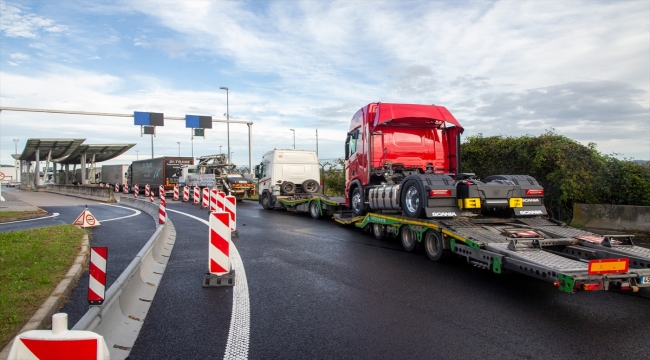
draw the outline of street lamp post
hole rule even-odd
[[[293,129],[291,129],[289,130],[293,132],[293,149],[295,149],[295,130]]]
[[[180,142],[177,142],[178,146],[178,157],[180,157]]]
[[[220,147],[219,154],[222,154],[222,145],[221,146],[220,144],[219,149]]]
[[[139,159],[139,150],[136,150],[136,161],[140,160]]]
[[[227,149],[229,153],[230,151],[229,131],[229,88],[227,87],[220,87],[221,90],[225,90],[227,94],[227,114],[226,112],[227,120]]]

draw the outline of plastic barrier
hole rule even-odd
[[[174,186],[173,193],[173,201],[178,201],[179,199],[179,188],[178,186]]]
[[[150,195],[150,186],[151,185],[147,184],[145,186],[145,197],[149,197]]]
[[[195,186],[194,189],[193,194],[194,192],[193,199],[193,203],[194,205],[198,205],[200,201],[200,188],[197,186]]]
[[[103,336],[110,351],[111,359],[123,359],[127,357],[138,335],[159,285],[174,246],[176,232],[171,221],[167,221],[164,225],[159,226],[151,238],[119,277],[106,292],[104,305],[92,307],[79,321],[72,329],[77,330],[86,330],[93,331]],[[152,203],[127,197],[122,198],[120,202],[147,212],[157,220],[159,207]]]
[[[166,202],[164,197],[160,199],[159,212],[159,216],[158,223],[160,224],[164,224],[166,221]]]
[[[136,198],[137,200],[139,193],[139,186],[140,185],[136,184],[134,186],[134,198]]]
[[[102,187],[90,185],[83,185],[81,186],[73,185],[46,184],[46,191],[49,192],[65,195],[94,200],[103,202],[114,203],[116,202],[112,189],[108,187]]]
[[[203,188],[202,195],[202,203],[201,208],[208,208],[210,199],[209,196],[209,190],[206,186],[206,188]]]
[[[100,305],[104,302],[106,281],[106,271],[108,248],[106,247],[91,247],[90,263],[89,270],[89,279],[88,294],[87,298],[90,305]]]
[[[119,192],[119,183],[116,183],[114,188],[114,192],[116,193]]]
[[[220,210],[222,208],[219,208],[217,202],[218,204],[218,190],[216,189],[211,189],[210,192],[210,205],[209,212],[212,212],[217,211],[218,207]]]
[[[231,231],[235,231],[236,229],[236,198],[237,197],[228,195],[229,196],[225,196],[224,207],[225,212],[229,214],[230,216],[230,227]]]
[[[159,197],[160,199],[165,198],[166,194],[165,195],[165,190],[164,185],[160,185],[159,188]]]
[[[225,201],[226,193],[221,191],[218,191],[217,194],[217,198],[216,200],[217,204],[216,204],[218,209],[222,210],[220,211],[225,211]]]
[[[10,360],[25,360],[29,359],[42,360],[75,359],[94,359],[109,360],[109,350],[103,337],[96,333],[89,331],[82,331],[68,330],[68,315],[64,313],[57,313],[52,316],[52,330],[36,330],[28,331],[17,336],[13,344],[7,359]]]
[[[129,192],[129,185],[125,184],[124,183],[122,187],[123,189],[123,194],[128,194]]]
[[[183,202],[188,202],[189,200],[189,188],[188,186],[184,186],[183,189]]]

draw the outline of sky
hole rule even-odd
[[[538,135],[551,130],[586,144],[594,141],[601,152],[623,158],[650,160],[650,1],[210,1],[22,1],[0,0],[0,106],[127,114],[137,111],[162,112],[167,116],[204,115],[252,122],[253,164],[258,163],[265,152],[277,148],[292,148],[295,140],[295,149],[316,150],[316,128],[320,159],[343,157],[345,135],[354,112],[371,102],[434,104],[446,107],[465,126],[465,135]],[[132,118],[88,116],[4,111],[0,115],[0,163],[9,164],[16,145],[21,153],[28,138],[86,138],[88,144],[137,143],[135,147],[109,163],[126,163],[151,156],[151,137],[141,135]],[[227,152],[227,125],[219,122],[193,141],[184,121],[167,120],[153,141],[155,156],[199,156]],[[233,162],[248,166],[248,127],[244,124],[229,124]]]

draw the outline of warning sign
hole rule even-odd
[[[5,176],[5,174],[1,172],[0,173],[0,180],[4,180]]]
[[[89,227],[92,227],[102,225],[96,219],[90,212],[86,207],[85,209],[76,219],[72,224],[83,228]]]

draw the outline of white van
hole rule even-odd
[[[264,154],[262,162],[255,167],[255,175],[259,180],[258,192],[260,199],[265,196],[269,199],[279,196],[294,196],[323,193],[320,184],[320,169],[317,156],[315,151],[298,150],[288,149],[275,149]]]

